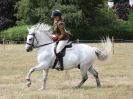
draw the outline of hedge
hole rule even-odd
[[[0,39],[4,38],[6,40],[12,40],[12,41],[16,40],[20,40],[21,41],[25,39],[27,35],[28,31],[27,32],[27,27],[29,27],[29,25],[23,25],[21,26],[16,26],[8,29],[0,32]]]
[[[107,36],[106,35],[110,36],[114,36],[117,39],[123,39],[132,40],[133,38],[133,30],[132,25],[126,24],[116,25],[118,24],[111,24],[113,25],[104,26],[106,27],[101,26],[97,26],[96,28],[96,26],[90,27],[79,28],[71,30],[69,31],[71,31],[73,35],[73,39],[77,39],[77,38],[81,39],[85,39],[88,40],[86,39],[95,40],[99,39],[103,36]],[[25,40],[28,32],[27,29],[27,27],[30,27],[30,25],[24,25],[20,26],[16,26],[0,32],[0,39],[4,38],[6,40],[10,40],[12,41],[17,40],[21,41]]]

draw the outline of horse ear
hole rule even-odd
[[[28,32],[30,30],[28,26],[27,28]]]

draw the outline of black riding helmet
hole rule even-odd
[[[62,14],[60,10],[55,10],[53,11],[52,12],[51,17],[52,19],[57,16],[60,16],[61,18]]]

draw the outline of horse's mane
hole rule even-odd
[[[51,31],[51,26],[47,24],[43,23],[38,23],[36,24],[32,26],[31,25],[31,29],[33,29],[35,31]]]

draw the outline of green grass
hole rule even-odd
[[[50,70],[47,82],[47,87],[45,91],[38,91],[41,85],[42,77],[42,71],[34,72],[31,78],[32,79],[32,83],[31,88],[27,88],[25,80],[26,75],[29,69],[37,64],[36,59],[36,50],[30,53],[25,52],[24,47],[24,45],[0,45],[0,99],[133,99],[133,78],[132,80],[133,74],[133,43],[122,43],[118,44],[119,43],[115,44],[115,55],[113,55],[111,60],[108,62],[102,62],[98,60],[95,61],[94,67],[99,73],[99,75],[102,86],[101,88],[97,88],[95,80],[92,75],[88,72],[89,79],[86,82],[80,89],[76,90],[72,89],[72,87],[76,85],[80,82],[81,78],[79,69],[74,69],[69,71],[59,72],[55,70]],[[92,46],[96,46],[100,47],[100,44],[88,44]]]

